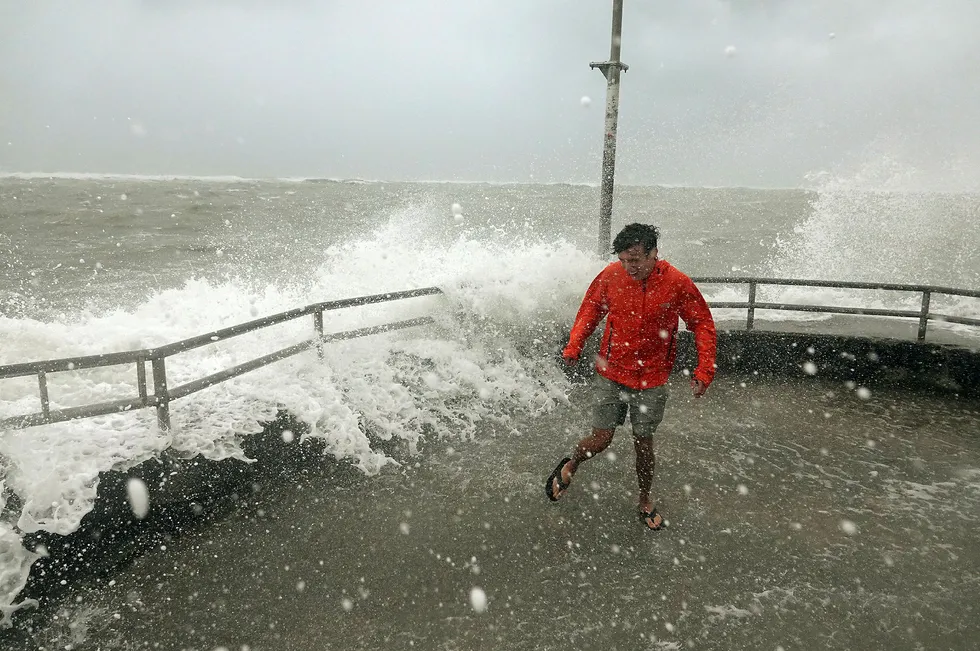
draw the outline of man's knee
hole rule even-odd
[[[652,452],[653,448],[653,435],[641,435],[634,432],[634,445],[637,451],[648,452]]]
[[[657,429],[657,424],[643,423],[634,423],[632,426],[634,441],[638,442],[643,441],[652,442]]]

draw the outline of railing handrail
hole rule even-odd
[[[20,363],[0,366],[0,379],[37,375],[42,409],[40,413],[24,415],[0,420],[0,428],[19,428],[146,407],[156,406],[159,427],[170,428],[169,402],[231,378],[313,348],[323,357],[323,343],[332,340],[352,338],[431,323],[431,316],[327,335],[323,334],[323,312],[332,310],[443,293],[437,286],[314,303],[157,347],[110,353]],[[718,309],[747,309],[746,330],[753,330],[755,310],[781,310],[908,318],[917,318],[919,322],[917,340],[924,341],[929,320],[936,320],[980,327],[980,319],[938,314],[930,311],[931,294],[939,294],[980,298],[980,290],[968,290],[934,285],[753,277],[704,276],[691,278],[699,284],[748,284],[748,301],[714,301],[710,307]],[[315,336],[302,342],[168,390],[166,357],[313,314]],[[138,396],[51,411],[46,377],[48,373],[119,365],[136,363]],[[757,302],[756,297],[758,285],[816,287],[913,292],[922,294],[921,307],[918,311],[802,304]],[[152,366],[153,393],[148,392],[145,365],[148,360]]]
[[[316,303],[293,309],[156,347],[73,357],[18,363],[0,366],[0,379],[28,376],[43,372],[47,373],[135,363],[166,357],[243,334],[319,312],[420,296],[439,294],[442,290],[435,286],[420,289],[395,292]]]
[[[711,303],[712,307],[720,309],[747,309],[746,330],[753,330],[755,310],[772,310],[818,312],[822,313],[913,318],[919,319],[917,341],[924,341],[929,320],[940,321],[980,327],[980,319],[935,313],[930,311],[931,295],[938,294],[980,298],[980,290],[968,290],[943,286],[916,284],[849,281],[807,280],[780,278],[704,276],[691,278],[699,284],[747,284],[749,296],[746,302],[721,301]],[[828,306],[803,304],[757,302],[756,297],[758,285],[821,287],[844,289],[881,290],[918,293],[922,295],[919,311]]]
[[[323,344],[331,341],[348,339],[432,323],[432,317],[423,317],[324,335],[323,329],[323,312],[333,310],[443,293],[438,286],[384,293],[316,303],[282,312],[157,347],[110,353],[20,363],[0,366],[0,380],[33,375],[37,376],[42,412],[0,419],[0,428],[20,428],[155,406],[159,425],[163,430],[170,427],[169,402],[204,389],[218,383],[313,348],[317,349],[319,358],[323,356]],[[165,361],[166,357],[313,314],[315,336],[280,350],[168,390]],[[46,377],[48,373],[121,365],[136,363],[138,396],[56,410],[50,409]],[[152,365],[153,393],[148,392],[145,365],[148,360]]]
[[[895,291],[922,292],[927,291],[931,293],[972,297],[980,297],[980,290],[969,290],[944,286],[917,284],[853,281],[808,280],[800,279],[741,276],[733,277],[711,276],[692,277],[693,282],[705,284],[745,284],[793,286],[824,287],[850,289],[877,289]]]
[[[436,287],[428,287],[419,289],[385,293],[317,303],[261,318],[162,346],[150,350],[150,358],[157,356],[168,356],[249,332],[319,312],[328,311],[442,293],[442,290]]]
[[[441,293],[437,286],[417,289],[321,302],[289,310],[157,347],[81,356],[26,362],[0,366],[0,379],[28,376],[42,372],[47,373],[135,363],[168,356],[318,312]],[[918,292],[974,297],[980,297],[980,290],[968,290],[942,286],[914,284],[788,279],[784,278],[703,276],[691,278],[694,282],[704,284],[745,284],[820,287]],[[841,312],[848,314],[919,317],[919,313],[875,314],[871,308],[841,308],[787,304],[764,304],[752,302],[756,309],[796,310],[833,313],[841,309],[862,310],[858,312]],[[711,307],[726,308],[746,308],[750,304],[737,302],[713,302]],[[974,319],[936,314],[932,316],[959,323],[974,324]]]

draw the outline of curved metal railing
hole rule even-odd
[[[322,345],[327,342],[361,337],[431,323],[432,317],[423,317],[337,333],[323,334],[323,313],[326,311],[443,293],[437,286],[419,289],[317,303],[218,330],[155,348],[14,364],[0,367],[0,380],[35,375],[37,379],[41,405],[41,412],[0,420],[0,429],[17,429],[81,418],[110,414],[135,408],[156,407],[158,425],[163,429],[170,429],[169,402],[221,382],[313,348],[322,356]],[[170,389],[166,371],[166,358],[180,353],[312,314],[315,334],[312,338],[272,353]],[[47,383],[47,374],[135,363],[138,396],[111,401],[51,411]],[[153,393],[148,392],[146,366],[147,361],[152,367]]]

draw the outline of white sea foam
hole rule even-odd
[[[171,403],[172,431],[160,432],[152,410],[137,410],[27,429],[0,432],[0,477],[24,505],[0,522],[0,604],[9,610],[36,556],[21,546],[19,534],[40,531],[69,534],[93,507],[99,472],[128,469],[167,450],[179,456],[247,460],[240,441],[285,408],[309,426],[307,437],[322,437],[329,455],[349,461],[371,475],[395,460],[377,449],[377,441],[399,439],[413,452],[422,436],[472,438],[480,420],[503,419],[518,410],[547,411],[565,400],[566,380],[547,360],[562,326],[569,323],[589,281],[603,263],[563,242],[520,242],[501,249],[467,238],[464,232],[448,243],[438,224],[417,223],[417,215],[398,215],[371,237],[329,249],[312,286],[270,286],[258,291],[246,283],[188,280],[182,288],[158,292],[134,310],[74,315],[68,320],[48,322],[0,317],[0,363],[14,363],[39,357],[55,358],[153,347],[319,300],[435,285],[442,287],[444,295],[325,313],[326,333],[430,314],[438,318],[433,326],[327,345],[322,363],[311,351],[208,388]],[[168,383],[171,388],[312,337],[312,319],[302,319],[181,353],[167,361]],[[132,365],[49,374],[50,408],[54,409],[136,396],[136,374]],[[0,418],[36,412],[39,407],[36,377],[0,382]],[[544,356],[534,356],[534,341]],[[519,353],[515,343],[528,343]]]
[[[704,606],[705,610],[708,614],[708,620],[714,623],[730,618],[741,619],[753,617],[753,613],[749,610],[738,608],[732,605],[727,604],[725,605],[718,605]]]

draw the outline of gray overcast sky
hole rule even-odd
[[[439,180],[598,181],[605,79],[587,63],[608,58],[611,12],[610,0],[111,0],[0,0],[0,171],[267,176],[309,176]],[[809,172],[856,170],[876,158],[890,157],[903,166],[975,180],[980,167],[980,0],[626,0],[623,58],[631,67],[623,79],[617,180],[621,182],[772,186],[800,186]]]

